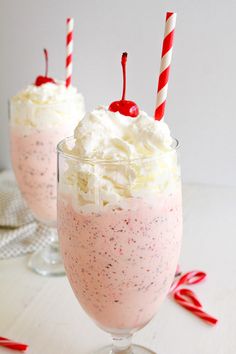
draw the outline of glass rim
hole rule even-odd
[[[172,153],[174,151],[178,151],[180,147],[179,140],[175,138],[172,138],[172,149],[168,151],[162,152],[158,155],[156,154],[149,156],[141,156],[136,158],[128,159],[104,159],[88,158],[80,156],[76,156],[67,152],[63,152],[62,146],[68,141],[75,140],[74,136],[69,136],[71,137],[67,137],[60,141],[57,145],[57,154],[64,157],[72,160],[79,161],[84,163],[97,164],[110,164],[127,163],[131,163],[141,161],[148,161],[157,159],[162,158],[168,154]]]

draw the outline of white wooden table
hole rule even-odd
[[[141,331],[135,335],[134,342],[148,346],[159,354],[236,354],[236,188],[202,186],[198,185],[189,185],[184,187],[184,238],[180,263],[183,271],[198,269],[206,271],[208,275],[208,280],[193,287],[209,313],[219,318],[219,324],[215,327],[210,327],[170,300],[166,300],[156,317]],[[66,278],[44,278],[33,273],[26,268],[26,256],[16,259],[0,261],[0,335],[24,342],[30,345],[29,353],[36,354],[83,354],[92,353],[96,348],[108,344],[110,340],[109,336],[96,327],[83,311],[74,296]],[[13,352],[6,349],[1,348],[0,353],[5,354]]]

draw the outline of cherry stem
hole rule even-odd
[[[123,76],[123,85],[122,100],[125,100],[126,92],[126,65],[128,53],[126,52],[125,51],[122,55],[121,61]]]
[[[44,49],[45,63],[45,77],[48,77],[48,53],[47,49]]]

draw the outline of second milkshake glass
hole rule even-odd
[[[58,228],[60,245],[67,275],[73,290],[83,308],[99,327],[112,335],[113,344],[96,352],[98,354],[149,354],[154,352],[141,346],[132,345],[132,335],[147,324],[153,317],[169,291],[176,270],[180,249],[182,233],[182,208],[180,171],[177,159],[177,142],[173,141],[173,149],[157,156],[125,161],[108,161],[92,160],[69,154],[76,141],[72,138],[67,138],[58,145]],[[109,180],[116,184],[120,199],[109,199]],[[132,185],[132,171],[136,171],[139,179]],[[121,176],[127,177],[126,182]],[[101,175],[101,178],[92,177]]]
[[[56,212],[56,146],[61,139],[72,134],[79,118],[82,118],[84,111],[84,104],[83,97],[78,94],[73,98],[53,103],[37,103],[27,100],[12,99],[10,103],[10,130],[11,156],[13,168],[18,185],[25,201],[35,217],[42,224],[52,228],[50,245],[38,251],[31,256],[28,264],[31,269],[42,275],[62,275],[65,273],[59,252],[56,224],[57,217]]]

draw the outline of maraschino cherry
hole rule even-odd
[[[127,57],[128,55],[125,51],[122,55],[121,61],[123,76],[123,91],[121,100],[112,102],[109,107],[109,110],[113,112],[118,112],[123,115],[133,117],[137,117],[139,114],[139,109],[136,103],[132,101],[129,101],[125,99],[126,93],[126,67]]]
[[[47,83],[51,83],[56,84],[56,83],[53,78],[48,77],[48,53],[47,49],[44,49],[45,63],[45,76],[38,76],[35,81],[35,85],[38,86],[40,86]]]

